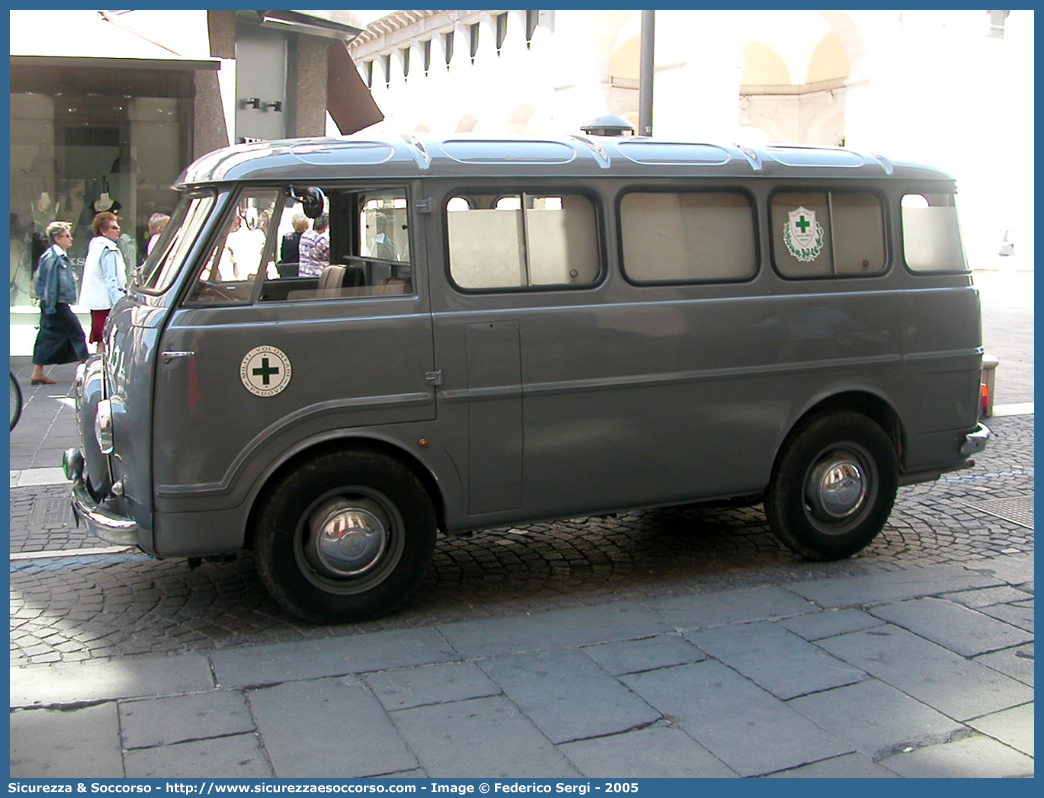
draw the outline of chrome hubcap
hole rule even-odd
[[[387,518],[376,503],[365,499],[350,500],[338,497],[330,500],[317,509],[309,521],[309,535],[304,554],[312,567],[328,577],[356,577],[366,573],[375,567],[387,550],[389,537]]]
[[[820,461],[811,473],[807,486],[806,496],[814,516],[826,521],[838,521],[848,518],[860,510],[865,504],[868,493],[868,481],[862,466],[851,454],[836,451]]]

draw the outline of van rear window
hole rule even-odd
[[[884,220],[881,199],[874,194],[858,192],[803,191],[799,192],[777,192],[771,202],[773,259],[776,268],[782,276],[790,278],[806,278],[869,275],[883,272],[886,267]]]
[[[513,194],[455,196],[447,202],[447,216],[450,272],[454,283],[462,289],[479,290],[521,288],[586,286],[596,281],[600,272],[598,240],[594,209],[587,197],[575,194],[548,195],[523,193]]]
[[[916,272],[943,272],[968,271],[968,265],[962,248],[954,197],[948,194],[909,194],[902,197],[902,230],[904,259],[909,269]]]
[[[739,192],[633,192],[625,195],[620,202],[620,220],[624,274],[634,283],[741,281],[752,277],[757,269],[756,240],[753,209],[749,197]]]

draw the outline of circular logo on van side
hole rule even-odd
[[[258,396],[265,397],[273,396],[284,390],[290,381],[292,370],[289,358],[280,349],[269,346],[260,346],[249,351],[241,362],[240,371],[241,380],[247,390]]]

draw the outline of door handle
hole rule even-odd
[[[195,356],[195,351],[163,351],[160,356],[164,363],[169,363],[176,358],[191,357]]]

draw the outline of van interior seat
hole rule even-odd
[[[346,266],[331,264],[324,268],[319,278],[318,289],[336,289],[342,287],[346,270]]]

